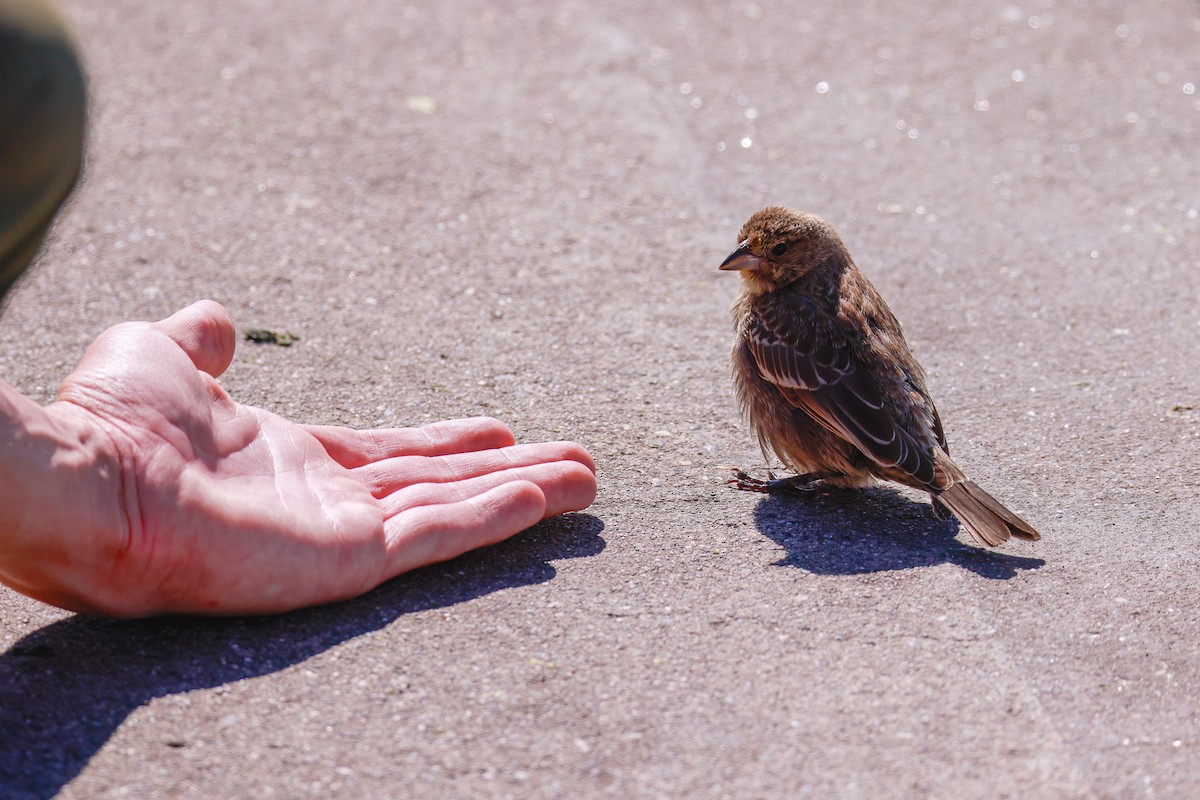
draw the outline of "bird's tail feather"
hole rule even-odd
[[[989,547],[998,545],[1012,537],[1033,541],[1041,538],[1040,533],[973,482],[968,480],[959,480],[937,495],[936,501],[943,503],[963,524],[977,541]]]

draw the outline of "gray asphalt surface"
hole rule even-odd
[[[223,383],[235,397],[304,421],[374,427],[485,413],[506,419],[522,439],[575,438],[599,461],[602,493],[589,512],[547,522],[505,544],[397,580],[355,602],[270,619],[112,623],[85,620],[0,590],[0,796],[63,797],[1190,798],[1200,785],[1200,603],[1197,599],[1200,456],[1200,6],[1186,2],[853,3],[709,2],[650,9],[631,3],[350,2],[67,1],[92,77],[94,121],[86,180],[0,322],[0,376],[43,402],[100,330],[126,318],[159,318],[203,296],[226,303],[240,325],[296,332],[292,348],[244,344]],[[1040,528],[1045,540],[982,553],[956,525],[934,521],[924,499],[885,488],[776,500],[724,488],[727,464],[766,469],[733,404],[726,368],[735,277],[715,271],[749,213],[775,202],[826,215],[892,306],[926,369],[958,463],[978,482]]]

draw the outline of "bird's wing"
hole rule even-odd
[[[924,390],[919,389],[928,401],[931,414],[931,420],[935,436],[939,445],[946,454],[949,455],[949,448],[939,414],[931,399],[929,399],[927,394],[924,394]]]
[[[844,330],[833,317],[808,298],[793,297],[757,305],[746,332],[748,343],[762,376],[779,388],[782,395],[794,406],[808,413],[813,419],[854,446],[881,467],[898,469],[923,485],[932,485],[936,477],[932,449],[918,443],[929,438],[906,430],[887,405],[883,389],[854,352]]]

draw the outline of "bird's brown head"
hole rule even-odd
[[[756,294],[773,290],[789,284],[817,268],[848,263],[849,255],[842,241],[829,223],[815,215],[784,207],[772,206],[758,211],[746,222],[738,236],[738,246],[720,266],[721,270],[740,272],[748,288]]]

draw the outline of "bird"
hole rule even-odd
[[[769,462],[771,450],[793,476],[761,481],[738,469],[729,481],[735,488],[769,492],[810,490],[820,483],[847,488],[863,487],[881,478],[928,492],[935,515],[942,519],[948,509],[980,545],[991,548],[1013,538],[1036,541],[1042,534],[968,478],[950,456],[942,422],[928,390],[926,376],[906,342],[900,324],[878,291],[858,268],[834,227],[817,215],[775,205],[754,213],[740,230],[737,245],[718,269],[739,272],[743,284],[731,308],[736,333],[731,358],[736,398]]]

